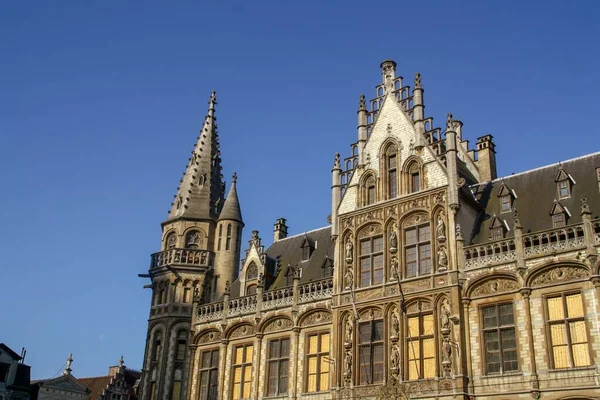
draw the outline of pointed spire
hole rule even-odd
[[[230,189],[222,210],[219,217],[219,220],[232,220],[236,221],[243,222],[236,186],[237,182],[237,174],[234,172]]]
[[[218,207],[222,202],[224,193],[221,172],[220,155],[215,113],[215,107],[217,103],[216,92],[212,91],[208,102],[209,106],[208,112],[182,179],[179,186],[170,210],[168,219],[182,218],[205,219],[215,219],[218,214]]]
[[[67,361],[65,370],[63,371],[63,375],[71,375],[72,370],[71,367],[72,361],[73,363],[72,353],[70,353],[69,356],[66,361]]]

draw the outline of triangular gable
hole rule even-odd
[[[561,205],[558,201],[555,201],[552,206],[550,213],[550,215],[554,215],[562,213],[567,213],[566,208]]]
[[[506,228],[506,226],[503,221],[499,218],[495,216],[494,216],[489,226],[490,229],[501,228],[499,227]]]
[[[80,393],[88,393],[88,388],[71,375],[63,375],[63,376],[45,381],[42,384],[43,387],[57,389],[65,391]]]
[[[513,194],[511,190],[503,183],[498,193],[498,197],[503,197],[501,196],[509,195],[513,196]]]
[[[307,246],[309,246],[312,248],[314,248],[315,242],[311,238],[306,235],[304,235],[304,237],[301,243],[300,247],[303,248]]]
[[[321,268],[325,268],[332,267],[333,265],[333,260],[328,256],[326,256],[323,261],[321,267]]]
[[[561,182],[559,181],[569,180],[573,183],[575,183],[575,182],[571,175],[566,173],[561,167],[559,170],[555,179],[555,182]]]

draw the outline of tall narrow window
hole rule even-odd
[[[230,250],[231,241],[232,229],[232,225],[230,224],[228,224],[227,228],[226,245],[226,250]]]
[[[376,203],[375,202],[375,185],[369,185],[367,189],[367,194],[368,198],[367,199],[367,203],[368,205]]]
[[[167,236],[165,250],[167,250],[172,249],[176,247],[176,234],[173,232],[172,232]]]
[[[306,392],[314,392],[325,391],[329,389],[329,346],[330,334],[328,332],[309,335],[307,339],[308,344],[307,353],[305,357],[307,376],[307,383]]]
[[[408,380],[435,378],[436,367],[434,336],[434,321],[432,313],[420,313],[415,315],[409,316],[408,321],[407,349],[408,359]]]
[[[567,180],[563,180],[558,182],[558,187],[559,197],[560,199],[569,197],[570,196],[570,192],[569,181]]]
[[[482,311],[483,317],[483,330],[484,352],[486,371],[487,374],[495,374],[513,371],[518,371],[517,347],[514,321],[513,306],[512,302],[483,307]]]
[[[360,372],[359,381],[360,384],[371,384],[383,381],[383,368],[384,360],[383,353],[384,349],[383,340],[383,320],[376,320],[359,324],[359,368]]]
[[[179,332],[177,338],[176,359],[177,360],[179,361],[184,360],[186,354],[187,344],[187,332],[183,330]]]
[[[432,273],[432,261],[430,235],[430,224],[418,226],[409,228],[405,230],[405,253],[406,277],[413,277]]]
[[[183,295],[182,302],[185,303],[190,303],[191,299],[191,288],[187,287],[185,288],[183,288]]]
[[[182,373],[181,370],[177,370],[176,373],[177,376],[174,377],[173,383],[171,391],[171,400],[180,400],[181,398],[181,392],[182,382],[181,377]]]
[[[360,260],[361,282],[361,286],[369,286],[375,284],[383,283],[383,272],[384,268],[383,255],[383,237],[381,236],[364,239],[360,243]]]
[[[217,247],[217,251],[220,251],[221,249],[221,245],[223,229],[223,225],[221,223],[219,226],[218,243]]]
[[[417,163],[414,163],[410,166],[408,175],[410,180],[409,183],[409,191],[410,193],[417,192],[421,190],[420,185],[420,172],[419,167]]]
[[[152,358],[154,361],[158,361],[161,355],[162,351],[162,332],[158,332],[156,335],[153,346],[152,354]]]
[[[252,367],[253,357],[253,344],[248,344],[246,345],[238,346],[235,348],[233,364],[233,388],[232,392],[233,396],[232,399],[235,400],[247,399],[251,398]]]
[[[563,213],[560,213],[552,215],[553,225],[554,228],[565,226],[565,214]]]
[[[202,351],[200,358],[200,391],[199,400],[218,400],[218,375],[219,349]]]
[[[395,154],[388,157],[388,169],[389,191],[389,198],[391,199],[397,197],[397,163]]]
[[[554,369],[590,366],[590,361],[587,334],[585,324],[583,305],[581,293],[570,293],[546,298],[548,317],[547,323],[551,341],[551,346],[552,364]]]
[[[270,341],[268,346],[267,375],[267,395],[271,396],[287,394],[288,390],[289,360],[289,339],[276,339]]]

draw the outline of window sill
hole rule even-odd
[[[556,369],[549,369],[548,372],[551,373],[558,373],[574,371],[578,371],[595,370],[597,366],[591,365],[590,366],[578,367],[571,367]]]
[[[481,379],[487,379],[500,378],[507,377],[522,376],[524,372],[520,371],[511,371],[511,372],[483,375],[482,374]]]

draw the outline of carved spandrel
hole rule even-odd
[[[519,284],[515,281],[510,279],[497,278],[495,279],[490,279],[477,285],[471,292],[471,297],[483,296],[497,293],[502,292],[507,292],[516,290],[519,288]]]
[[[229,338],[232,339],[240,337],[249,336],[253,334],[254,334],[255,330],[253,326],[249,325],[243,325],[236,328],[230,333]]]
[[[199,344],[203,344],[208,343],[220,341],[222,337],[221,333],[217,331],[211,331],[209,332],[201,335],[198,341]]]
[[[263,330],[264,333],[275,332],[276,332],[291,328],[293,324],[292,323],[289,319],[285,318],[279,318],[267,324]]]
[[[584,278],[587,278],[589,275],[588,271],[582,268],[574,267],[559,267],[541,273],[534,278],[531,283],[532,287],[545,285],[557,282],[561,282]]]

